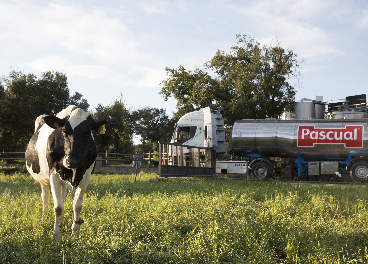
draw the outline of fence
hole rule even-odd
[[[106,152],[107,153],[98,153],[97,159],[96,160],[96,164],[97,166],[110,165],[131,165],[134,159],[133,156],[134,154],[111,153],[110,153]],[[154,162],[154,156],[153,152],[149,152],[147,153],[140,153],[139,155],[141,156],[142,166],[153,166]]]
[[[96,166],[113,165],[131,165],[133,161],[133,154],[111,153],[106,152],[104,153],[98,153],[96,161]],[[20,164],[24,163],[25,156],[25,152],[0,152],[0,166],[3,165]],[[154,158],[153,152],[146,153],[140,154],[142,157],[141,162],[142,160],[142,166],[149,166],[147,167],[153,166],[153,156]]]
[[[190,146],[173,143],[159,142],[159,160],[163,161],[159,163],[159,175],[165,177],[178,177],[182,176],[186,177],[191,176],[213,176],[216,172],[216,151],[214,148],[206,147],[202,147]]]
[[[20,163],[24,163],[25,156],[25,152],[0,152],[0,160],[2,163],[9,164]],[[21,162],[16,162],[17,160]]]
[[[160,142],[159,149],[159,163],[158,174],[163,177],[192,176],[213,176],[216,172],[216,152],[213,148],[203,147],[196,147],[170,143],[164,143]],[[97,167],[111,169],[117,168],[132,167],[133,157],[134,154],[112,153],[104,152],[106,153],[98,153],[96,161]],[[0,152],[0,166],[19,164],[24,164],[25,152]],[[154,156],[153,152],[150,152],[141,154],[142,167],[153,167],[154,161]],[[174,146],[176,147],[176,151],[172,151]],[[119,165],[117,166],[105,166],[107,165]],[[111,172],[118,173],[117,171],[113,171]]]

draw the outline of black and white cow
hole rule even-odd
[[[84,221],[80,218],[80,214],[82,207],[83,197],[90,179],[91,174],[93,170],[97,152],[91,131],[96,130],[104,133],[106,121],[97,122],[85,111],[75,106],[69,106],[55,116],[51,115],[42,115],[37,118],[35,124],[35,132],[30,141],[25,155],[26,167],[35,180],[41,184],[43,205],[43,218],[46,214],[50,196],[50,185],[54,201],[54,211],[55,215],[54,234],[57,241],[60,237],[60,226],[64,205],[65,198],[68,190],[76,194],[73,202],[74,218],[72,229],[73,234],[79,235],[80,231],[80,226]]]

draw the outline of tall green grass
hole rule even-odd
[[[208,178],[166,179],[150,183],[149,179],[157,175],[140,174],[134,183],[134,175],[93,175],[84,200],[82,214],[85,224],[81,226],[82,236],[78,238],[71,235],[72,214],[72,196],[67,196],[62,227],[62,238],[60,242],[52,241],[52,232],[54,220],[51,201],[47,218],[41,223],[42,206],[40,185],[25,173],[6,174],[0,175],[0,262],[5,263],[368,263],[368,224],[367,187],[360,185],[339,186],[286,184],[274,181],[265,182]]]

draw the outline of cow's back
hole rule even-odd
[[[51,167],[48,160],[47,159],[47,154],[46,156],[48,139],[54,130],[54,129],[48,126],[43,120],[44,115],[41,115],[36,119],[35,124],[35,132],[30,141],[27,148],[25,155],[26,166],[28,171],[36,181],[37,181],[42,185],[49,185],[50,181],[49,177],[51,173],[50,169]],[[56,116],[60,118],[64,118],[70,116],[71,112],[76,109],[76,106],[72,105],[59,112]]]

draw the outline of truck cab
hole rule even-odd
[[[211,110],[210,107],[206,107],[197,111],[191,112],[186,114],[179,119],[175,126],[174,132],[172,138],[171,143],[178,143],[182,145],[187,145],[201,147],[213,147],[216,149],[216,153],[221,154],[225,153],[225,135],[224,122],[221,114],[219,111]],[[173,151],[175,152],[175,147]]]

